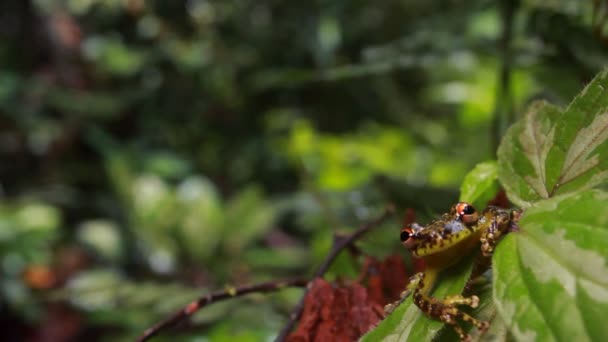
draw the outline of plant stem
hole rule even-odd
[[[191,316],[203,307],[212,303],[245,295],[251,293],[259,293],[274,292],[287,287],[304,287],[309,282],[305,279],[293,279],[289,280],[278,280],[251,285],[229,288],[225,290],[212,293],[202,296],[192,302],[149,328],[141,335],[137,338],[136,342],[143,342],[148,340],[163,330],[175,325],[180,321]]]

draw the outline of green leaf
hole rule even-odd
[[[176,210],[177,206],[172,186],[156,175],[146,174],[134,179],[131,189],[131,196],[133,203],[135,222],[142,234],[165,234],[173,229],[178,216]]]
[[[498,150],[498,176],[510,199],[515,203],[525,208],[538,200],[591,188],[605,182],[608,178],[608,102],[608,69],[598,75],[573,101],[564,111],[544,102],[537,102],[532,105],[525,116],[508,130]]]
[[[214,185],[206,178],[199,176],[190,176],[180,183],[176,190],[176,196],[181,213],[177,229],[180,234],[181,241],[186,250],[189,255],[194,257],[199,262],[207,262],[216,254],[218,246],[222,236],[223,212],[221,200]]]
[[[496,161],[488,161],[477,164],[466,176],[460,189],[461,190],[460,201],[465,201],[470,203],[479,208],[484,208],[488,202],[495,196],[498,190],[498,183],[497,178],[498,166]]]
[[[526,211],[519,222],[520,231],[509,234],[499,245],[494,256],[494,301],[498,311],[516,340],[528,340],[547,341],[568,339],[574,341],[604,340],[608,334],[608,326],[603,322],[608,309],[608,250],[605,245],[608,240],[608,194],[594,189],[582,193],[560,196],[540,202]]]
[[[42,203],[29,203],[18,208],[15,213],[15,217],[18,228],[22,231],[55,231],[61,226],[61,213],[56,207]]]
[[[78,240],[96,252],[96,254],[107,260],[114,262],[119,262],[125,253],[122,248],[123,244],[122,237],[118,225],[113,221],[101,219],[97,219],[95,220],[88,220],[81,223],[78,228],[77,234]]]
[[[93,269],[78,273],[68,281],[65,287],[49,292],[49,299],[67,301],[84,312],[91,313],[88,317],[93,324],[111,324],[133,330],[138,335],[153,322],[159,320],[197,298],[208,290],[200,287],[188,287],[176,283],[134,282],[124,277],[114,269]],[[208,324],[219,319],[225,319],[228,312],[234,312],[234,307],[239,305],[237,301],[224,301],[207,306],[193,317],[194,322],[200,324]]]
[[[439,335],[444,325],[442,322],[430,319],[423,314],[418,307],[414,304],[411,295],[373,330],[362,337],[361,342],[382,341],[431,341]],[[462,293],[463,288],[471,273],[473,262],[473,258],[468,258],[443,273],[439,279],[438,284],[432,295],[440,300],[447,296]]]
[[[275,217],[275,209],[269,202],[264,199],[262,191],[258,186],[251,186],[237,193],[227,204],[225,210],[224,233],[225,231],[224,247],[232,253],[239,253],[248,245],[273,228],[272,224]],[[238,231],[239,236],[238,240],[233,238],[234,231]]]

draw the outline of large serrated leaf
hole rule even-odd
[[[398,342],[413,341],[430,341],[438,337],[443,330],[444,325],[441,321],[432,320],[425,316],[413,302],[411,296],[400,305],[372,331],[362,337],[361,342],[384,341]],[[447,296],[462,293],[464,286],[470,275],[473,263],[473,258],[467,258],[449,270],[446,270],[439,279],[439,284],[433,292],[434,297],[441,299]]]
[[[498,150],[498,159],[499,165],[498,176],[510,199],[521,207],[526,207],[539,200],[559,195],[592,188],[606,181],[608,177],[608,70],[599,74],[572,102],[564,111],[543,101],[533,103],[525,116],[508,130]]]
[[[608,249],[606,243],[608,235],[608,194],[594,189],[580,193],[565,195],[542,201],[526,211],[519,222],[519,231],[508,235],[498,247],[494,256],[494,300],[497,309],[512,335],[519,341],[547,341],[560,340],[583,341],[604,341],[608,336],[608,326],[603,322],[608,310]]]

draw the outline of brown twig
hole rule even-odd
[[[286,287],[303,287],[309,282],[305,279],[290,279],[292,280],[273,281],[233,288],[208,294],[197,299],[171,315],[160,321],[145,331],[142,335],[137,338],[136,342],[144,342],[156,335],[162,330],[170,327],[182,320],[192,315],[206,305],[219,301],[245,295],[251,293],[261,293],[278,291]]]
[[[334,239],[334,243],[330,252],[319,267],[313,276],[313,280],[323,276],[337,257],[341,251],[363,236],[365,234],[379,225],[394,213],[394,207],[391,205],[386,208],[380,216],[373,220],[362,225],[352,234],[344,237],[337,237]],[[290,316],[290,319],[276,338],[275,342],[283,342],[291,331],[299,318],[303,309],[306,295],[309,289],[307,289],[303,295],[300,301]]]

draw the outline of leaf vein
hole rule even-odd
[[[563,165],[561,170],[559,179],[553,186],[550,192],[552,196],[560,185],[563,181],[563,177],[572,166],[575,165],[575,161],[581,157],[584,154],[582,153],[575,158],[572,163],[568,166]],[[590,108],[594,108],[598,107],[598,101],[602,98],[601,93],[594,98],[589,100]],[[585,120],[581,120],[577,127],[576,132],[580,133]],[[562,117],[565,114],[570,112],[572,105],[562,113]],[[598,112],[597,110],[593,112],[590,114],[593,115]],[[589,111],[587,111],[585,116],[589,116]],[[608,127],[603,127],[602,132]],[[572,104],[574,104],[577,99],[575,99]],[[564,167],[567,167],[566,171],[564,171]],[[571,144],[568,150],[570,150],[572,144]],[[592,139],[597,139],[597,136]],[[599,83],[598,81],[598,85],[602,85]],[[588,86],[591,87],[591,85]]]
[[[584,156],[586,151],[600,138],[601,134],[605,132],[608,128],[608,121],[597,133],[591,140],[588,145],[584,147],[582,152],[572,160],[572,162],[567,166],[565,170],[563,169],[559,179],[556,185],[560,186],[567,183],[572,180],[578,177],[579,174],[585,173],[592,168],[592,167],[577,174],[571,177],[567,180],[563,182],[563,177],[567,174],[580,158]]]
[[[544,245],[542,243],[537,237],[532,234],[523,234],[530,239],[534,244],[546,254],[550,256],[561,266],[565,269],[576,275],[575,279],[576,278],[580,278],[585,279],[601,287],[605,287],[606,285],[597,280],[583,274],[577,273],[575,268],[571,267],[569,264],[565,263],[563,259],[559,258],[559,255]]]
[[[525,234],[525,236],[530,238],[530,242],[534,244],[543,252],[554,260],[563,268],[569,271],[575,275],[575,284],[578,284],[578,279],[583,278],[600,285],[596,280],[583,276],[578,276],[568,264],[566,264],[551,250],[542,245],[539,240],[529,234]],[[523,281],[527,288],[531,288],[526,278],[522,276]],[[579,296],[575,286],[574,295],[572,299],[576,302],[576,297]],[[582,313],[579,307],[575,304],[577,310],[580,318],[582,317]],[[520,270],[523,266],[521,256],[518,252],[520,264]],[[584,331],[587,337],[587,340],[591,340],[586,329]],[[545,315],[542,310],[539,310],[545,319]],[[530,296],[532,302],[535,296]],[[530,293],[532,291],[527,291]],[[546,318],[545,321],[547,322]]]
[[[518,172],[517,173],[513,167],[510,168],[513,170],[513,175],[514,175],[526,184],[528,184],[531,189],[537,194],[539,198],[544,198],[538,190]],[[525,150],[521,147],[516,144],[513,144],[514,148],[520,152],[525,155]],[[528,200],[526,200],[526,202],[531,202]]]
[[[530,290],[531,289],[530,285],[523,274],[524,268],[523,261],[520,253],[517,253],[518,259],[518,268],[519,266],[522,281],[523,285],[527,288],[529,302],[536,307],[537,312],[539,312],[542,319],[545,323],[545,326],[551,326],[551,329],[547,329],[553,338],[553,340],[557,340],[556,336],[554,333],[555,327],[549,323],[549,321],[546,316],[543,310],[541,310],[539,306],[537,301],[535,300],[535,296],[533,296]]]
[[[544,186],[547,191],[546,186],[547,186],[545,178],[545,168],[542,162],[542,157],[541,155],[542,151],[540,141],[538,135],[538,130],[539,120],[533,120],[532,123],[533,135],[533,139],[535,144],[536,150],[536,156],[538,167],[537,171],[541,182]]]

